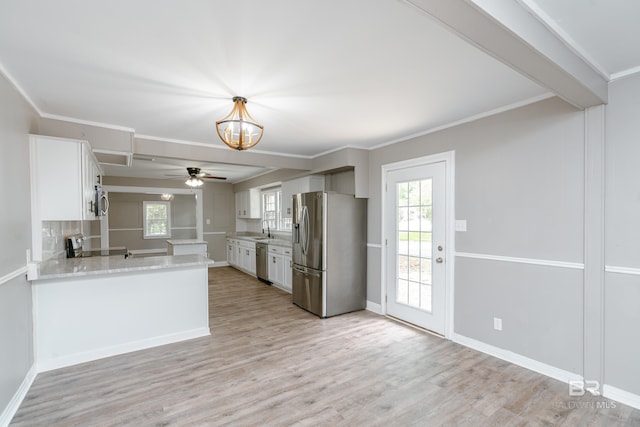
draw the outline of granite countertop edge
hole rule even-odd
[[[203,240],[191,239],[170,239],[165,241],[168,243],[174,245],[196,245],[207,244],[207,242]]]
[[[258,243],[265,243],[269,245],[292,248],[291,240],[285,239],[270,239],[266,240],[256,241],[256,238],[261,239],[265,238],[262,236],[240,235],[236,235],[230,234],[226,236],[228,238]]]
[[[56,259],[43,262],[38,265],[37,276],[29,279],[35,281],[94,276],[122,273],[132,273],[152,270],[171,269],[202,266],[207,268],[215,262],[201,255],[189,254],[188,255],[158,256],[125,259],[124,256],[107,256],[86,258]]]

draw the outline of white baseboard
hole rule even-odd
[[[229,266],[230,264],[226,261],[214,261],[214,263],[208,266],[211,268],[220,267],[222,267]]]
[[[603,387],[603,396],[609,399],[611,399],[631,407],[638,409],[640,409],[640,395],[635,394],[621,389],[619,389],[610,385],[604,384]]]
[[[550,377],[566,383],[570,381],[579,381],[584,380],[582,376],[538,361],[504,349],[470,338],[454,333],[451,338],[452,341],[517,365],[533,371]]]
[[[377,314],[382,315],[382,307],[380,304],[374,303],[368,300],[366,302],[366,310],[373,312]]]
[[[61,368],[91,361],[145,349],[210,335],[210,328],[199,328],[195,329],[146,339],[112,346],[79,353],[73,354],[58,358],[37,361],[37,372],[39,373]]]
[[[7,406],[0,415],[0,427],[4,427],[8,426],[23,401],[37,374],[35,362],[27,373],[20,386]]]

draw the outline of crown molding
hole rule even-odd
[[[42,111],[39,108],[35,103],[27,94],[23,89],[11,75],[6,69],[2,63],[0,63],[0,72],[19,93],[39,116],[43,115]]]

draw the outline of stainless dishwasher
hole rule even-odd
[[[256,243],[256,272],[257,278],[267,283],[270,283],[268,279],[268,245],[265,243]]]

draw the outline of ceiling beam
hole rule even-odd
[[[403,0],[408,4],[426,13],[478,48],[551,91],[568,102],[581,109],[606,103],[608,80],[586,61],[567,46],[564,41],[543,24],[537,17],[516,0]]]
[[[202,161],[264,167],[276,169],[296,169],[311,170],[313,164],[312,159],[261,152],[257,150],[237,151],[228,148],[221,143],[214,145],[210,145],[153,139],[137,136],[134,140],[134,154],[174,158],[178,158]]]

